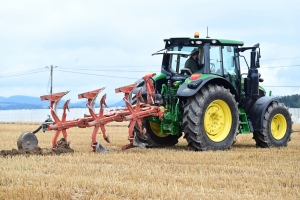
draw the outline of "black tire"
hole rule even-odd
[[[19,137],[17,141],[17,146],[19,150],[24,149],[32,149],[36,146],[38,145],[38,140],[37,138],[33,133],[29,132],[26,132],[22,133]]]
[[[239,116],[237,104],[233,96],[227,88],[226,90],[223,86],[213,85],[203,86],[200,91],[193,96],[187,99],[187,102],[184,107],[183,122],[183,128],[188,145],[197,151],[212,150],[223,150],[230,149],[233,144],[236,140],[236,136],[238,132],[239,120]]]
[[[173,135],[167,135],[160,134],[160,125],[153,122],[151,122],[145,119],[145,120],[142,121],[143,127],[144,128],[146,129],[146,132],[144,136],[141,134],[137,125],[134,127],[134,131],[137,137],[141,142],[145,143],[147,148],[160,148],[164,147],[173,146],[178,143],[178,138],[182,137],[181,136],[180,134],[179,136]]]
[[[181,134],[178,136],[170,135],[166,136],[159,133],[160,125],[149,121],[145,119],[143,120],[142,121],[142,129],[146,128],[146,132],[145,135],[142,135],[139,128],[137,124],[135,125],[134,129],[134,133],[140,142],[144,143],[147,149],[148,148],[161,148],[171,146],[173,146],[178,143],[178,138],[180,138]],[[132,105],[136,105],[136,97],[135,95],[132,99]]]
[[[253,132],[253,139],[256,141],[256,145],[263,148],[280,147],[287,146],[287,144],[290,140],[291,135],[292,131],[292,124],[291,115],[288,110],[285,106],[284,104],[276,102],[272,102],[267,109],[264,116],[263,121],[263,130],[261,131],[257,131],[257,130]]]

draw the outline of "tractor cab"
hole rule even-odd
[[[165,48],[151,55],[163,55],[163,58],[161,72],[169,77],[173,83],[174,82],[179,80],[184,82],[187,79],[193,74],[200,74],[200,79],[202,74],[213,75],[211,76],[202,76],[211,78],[212,77],[227,80],[228,84],[233,86],[233,90],[237,91],[237,96],[240,96],[241,92],[241,84],[239,56],[239,46],[242,46],[244,43],[240,41],[220,39],[204,38],[199,38],[199,34],[195,33],[194,38],[175,38],[165,39]],[[190,59],[194,59],[197,64],[197,70],[192,70],[186,64]],[[197,50],[197,57],[191,58],[194,51]]]

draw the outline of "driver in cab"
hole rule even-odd
[[[199,70],[201,69],[201,67],[198,62],[199,49],[198,48],[194,48],[190,55],[190,58],[186,60],[184,68],[190,69],[192,73],[194,73]]]

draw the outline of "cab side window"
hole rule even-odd
[[[210,49],[210,67],[211,73],[216,74],[222,75],[223,73],[222,68],[221,51],[221,47],[219,46],[211,46]]]
[[[225,46],[222,48],[223,60],[224,74],[226,74],[228,73],[232,75],[236,75],[235,69],[236,67],[235,68],[234,55],[234,48],[230,46]]]
[[[239,73],[236,63],[235,54],[235,47],[231,46],[224,46],[222,49],[223,60],[224,74],[225,79],[226,79],[230,82],[235,86],[238,78],[237,74]]]

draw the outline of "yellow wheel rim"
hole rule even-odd
[[[273,118],[271,122],[271,133],[273,137],[277,140],[279,140],[283,138],[286,132],[287,128],[287,122],[285,118],[282,114],[276,114]]]
[[[207,109],[206,110],[204,118],[204,127],[207,135],[212,141],[216,142],[220,142],[224,140],[228,135],[230,131],[232,123],[232,115],[229,107],[225,101],[221,100],[216,100],[209,104],[209,105]]]
[[[161,125],[151,121],[149,121],[150,127],[152,131],[156,136],[161,137],[166,137],[169,135],[163,134],[161,134]]]

